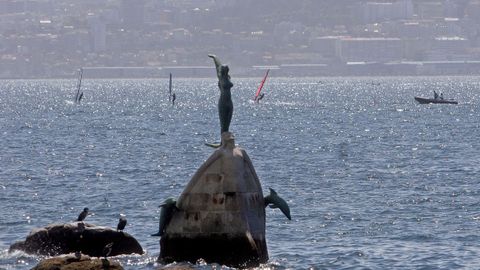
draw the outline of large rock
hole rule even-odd
[[[123,268],[118,262],[104,259],[92,258],[88,256],[77,254],[68,254],[43,260],[31,270],[103,270],[107,269],[112,270],[123,270]]]
[[[72,222],[74,223],[56,224],[49,225],[43,228],[35,229],[28,235],[25,241],[21,241],[14,244],[10,247],[10,251],[15,250],[21,250],[27,253],[32,254],[47,255],[52,256],[77,252],[97,257],[103,257],[102,251],[106,244],[113,242],[112,250],[109,256],[114,256],[124,254],[143,254],[143,250],[137,240],[129,234],[124,232],[118,232],[112,228],[97,226],[82,222]]]
[[[173,215],[160,241],[161,250],[159,260],[166,263],[177,261],[187,261],[194,262],[199,259],[203,259],[207,262],[223,264],[231,266],[254,266],[268,261],[268,255],[265,237],[265,212],[263,195],[260,183],[251,161],[244,150],[235,146],[233,134],[225,131],[222,135],[222,144],[197,171],[179,198],[176,205],[178,209]]]

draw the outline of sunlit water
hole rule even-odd
[[[235,108],[230,130],[236,135],[236,142],[249,153],[265,191],[272,186],[290,205],[293,221],[289,221],[277,210],[267,208],[267,239],[270,261],[264,268],[278,269],[361,268],[381,269],[476,268],[480,265],[480,119],[480,80],[474,77],[396,78],[269,78],[264,89],[266,95],[260,104],[252,104],[251,99],[261,78],[237,79],[234,75],[232,92]],[[73,104],[76,80],[24,81],[0,81],[0,269],[31,269],[41,258],[20,252],[8,253],[8,245],[25,238],[32,229],[53,223],[73,221],[85,206],[95,213],[86,220],[93,224],[116,227],[119,213],[125,213],[129,222],[125,230],[138,239],[145,251],[145,255],[116,257],[126,269],[158,269],[159,238],[148,236],[158,230],[159,203],[168,197],[177,197],[196,170],[212,152],[204,143],[219,141],[219,126],[216,105],[219,93],[214,78],[207,80],[174,79],[177,103],[173,108],[168,101],[166,80],[85,80],[83,90],[85,95],[81,105]],[[413,96],[433,96],[433,89],[459,101],[459,105],[418,105]],[[198,269],[211,269],[212,265],[195,265]]]

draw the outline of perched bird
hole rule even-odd
[[[125,227],[127,223],[127,219],[126,219],[124,214],[120,214],[119,222],[118,223],[117,227],[117,231],[123,231],[123,230]]]
[[[105,246],[102,251],[102,255],[103,255],[106,260],[107,258],[110,254],[112,250],[112,247],[114,243],[112,242],[111,242],[106,245]]]
[[[78,260],[82,259],[81,258],[81,254],[82,256],[81,251],[76,251],[74,254],[75,258]]]
[[[264,198],[264,204],[266,208],[269,204],[271,209],[272,208],[279,208],[286,217],[290,220],[291,220],[290,211],[288,204],[280,197],[278,195],[271,187],[270,190],[270,194],[265,197]]]
[[[88,208],[84,208],[82,212],[79,215],[77,219],[77,221],[83,221],[87,216],[89,212],[89,209]]]
[[[162,236],[164,233],[172,217],[174,212],[178,209],[176,206],[176,200],[172,198],[168,198],[158,207],[161,207],[160,217],[159,224],[159,230],[157,233],[150,235],[153,236]]]

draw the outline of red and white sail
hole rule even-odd
[[[267,78],[269,73],[269,68],[266,72],[266,73],[257,90],[254,97],[254,101],[256,101],[259,96],[262,89]]]

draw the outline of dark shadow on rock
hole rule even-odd
[[[109,269],[110,269],[110,261],[107,259],[102,259],[102,268],[106,270]]]

